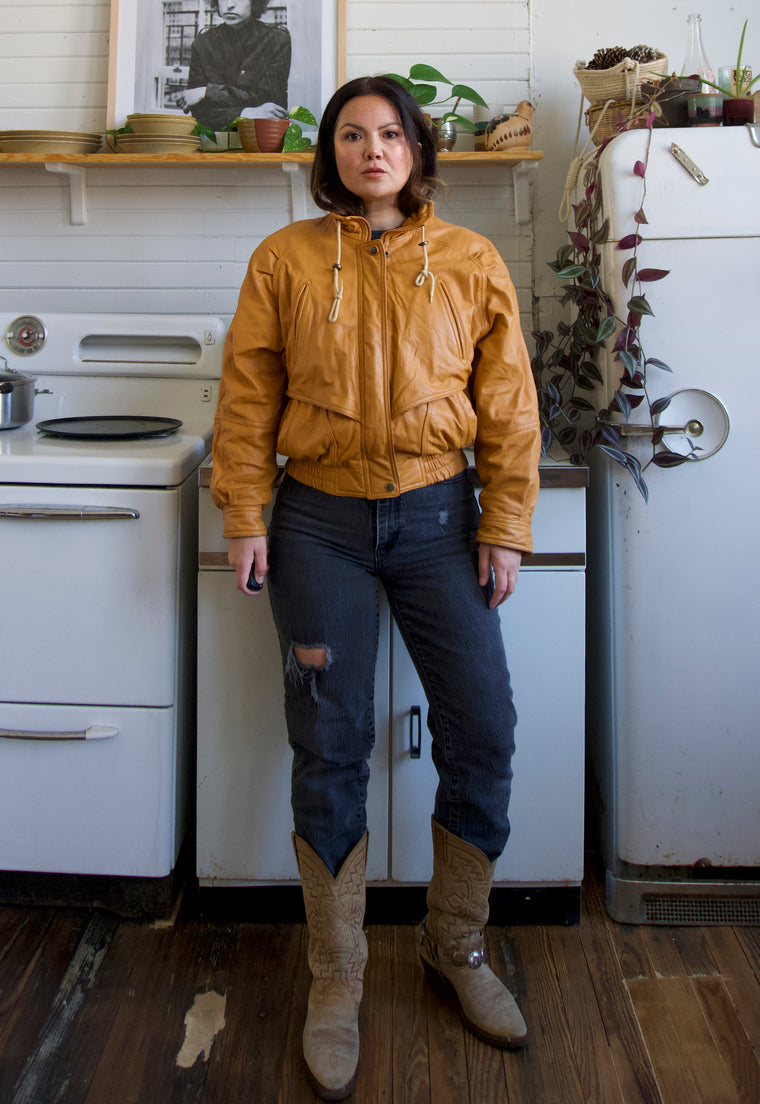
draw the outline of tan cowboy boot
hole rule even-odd
[[[484,929],[489,913],[488,899],[495,866],[482,851],[449,832],[433,819],[434,869],[427,895],[428,915],[418,928],[418,954],[428,977],[455,995],[462,1021],[478,1037],[489,1044],[504,1048],[519,1048],[527,1042],[527,1028],[513,996],[486,964]]]
[[[302,885],[309,935],[308,960],[313,977],[303,1035],[303,1052],[312,1081],[319,1094],[326,1100],[341,1100],[353,1090],[358,1072],[359,1046],[358,1017],[363,987],[363,974],[367,959],[367,942],[363,927],[365,904],[365,877],[368,836],[366,832],[343,863],[336,877],[332,877],[320,858],[308,844],[294,833],[293,839]]]

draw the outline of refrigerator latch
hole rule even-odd
[[[705,185],[710,181],[702,171],[677,143],[672,143],[670,149],[673,155],[699,185]]]

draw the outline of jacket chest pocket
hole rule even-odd
[[[305,283],[298,292],[293,315],[290,332],[287,338],[286,345],[287,359],[289,363],[294,365],[299,363],[305,350],[305,338],[308,327],[306,318],[308,311],[311,289],[311,283]]]
[[[435,292],[439,293],[448,330],[451,334],[456,354],[461,360],[470,359],[471,353],[466,352],[463,329],[459,315],[455,308],[451,293],[445,283],[440,280]]]

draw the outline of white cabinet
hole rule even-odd
[[[518,714],[510,839],[496,869],[496,882],[512,886],[580,886],[583,866],[585,470],[552,466],[542,470],[542,486],[534,523],[535,554],[524,563],[516,593],[500,610]],[[298,880],[291,843],[290,754],[283,715],[280,653],[266,595],[246,598],[236,591],[232,572],[226,566],[226,543],[221,537],[221,518],[210,500],[207,469],[201,469],[200,512],[197,874],[202,885],[272,884]],[[430,821],[437,778],[431,761],[425,699],[408,655],[383,601],[376,685],[376,743],[372,758],[368,803],[369,840],[368,879],[380,885],[425,884],[432,868]],[[410,755],[410,732],[420,735],[420,758]]]

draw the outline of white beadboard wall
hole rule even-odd
[[[0,165],[0,292],[6,310],[71,310],[217,313],[227,319],[233,311],[249,254],[262,237],[291,218],[289,181],[280,168],[91,166],[87,170],[87,224],[81,227],[70,224],[68,183],[39,166]],[[431,61],[454,80],[475,83],[489,102],[500,106],[528,97],[530,44],[528,4],[524,1],[475,3],[428,0],[347,0],[347,77],[392,70],[406,73],[415,60]],[[20,4],[0,0],[0,128],[105,129],[109,20],[109,0],[50,0]],[[526,328],[530,327],[532,267],[531,228],[515,225],[510,170],[455,166],[449,173],[439,212],[490,236],[505,257],[517,286]]]
[[[535,104],[534,145],[545,153],[534,175],[532,221],[522,226],[515,224],[510,170],[502,168],[447,167],[449,188],[438,206],[441,214],[492,237],[507,261],[518,289],[525,330],[557,313],[558,288],[546,265],[566,236],[557,213],[575,136],[580,94],[571,70],[577,58],[589,59],[597,47],[647,42],[668,53],[671,69],[680,70],[691,2],[640,0],[634,9],[600,0],[346,0],[348,77],[384,71],[406,72],[414,61],[429,61],[454,80],[474,84],[496,110],[528,98]],[[281,169],[92,166],[87,175],[88,222],[84,227],[70,225],[68,184],[37,166],[0,165],[0,294],[5,310],[201,311],[231,316],[249,253],[263,236],[290,218],[290,188]],[[47,128],[98,130],[105,128],[110,0],[0,0],[0,129]],[[713,67],[733,62],[746,10],[721,0],[699,0],[706,48]],[[744,59],[760,72],[760,19],[750,19]],[[581,126],[580,145],[588,134]]]

